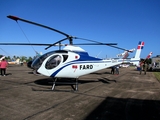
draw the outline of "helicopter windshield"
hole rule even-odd
[[[49,52],[39,57],[34,60],[31,66],[33,67],[31,68],[37,69],[41,66],[43,62],[46,58],[56,52],[54,51],[50,51],[52,52]]]
[[[54,55],[56,56],[52,56],[46,63],[45,68],[48,69],[52,69],[59,65],[61,61],[62,60],[60,55]]]
[[[56,51],[52,51],[45,54],[39,57],[34,60],[31,66],[32,68],[37,70],[42,64],[45,59],[51,55],[55,53],[59,53],[59,54],[63,53],[67,54],[69,52],[67,51],[62,50],[58,50]],[[46,69],[51,69],[57,66],[58,66],[62,59],[60,55],[55,55],[50,58],[49,59],[46,63],[45,66]],[[62,55],[63,59],[63,63],[64,62],[67,60],[68,56],[69,55]]]

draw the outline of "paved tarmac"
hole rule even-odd
[[[160,120],[160,84],[154,76],[152,72],[149,72],[145,75],[139,75],[139,72],[134,70],[134,68],[120,68],[120,75],[110,75],[110,69],[101,70],[101,71],[84,76],[79,78],[79,82],[78,91],[73,91],[71,86],[63,85],[58,85],[55,87],[55,91],[51,91],[52,85],[52,79],[44,76],[39,76],[32,74],[32,70],[24,66],[14,65],[16,66],[10,66],[7,70],[8,75],[3,77],[2,75],[0,78],[0,120]]]

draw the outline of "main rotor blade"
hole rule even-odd
[[[48,44],[36,43],[0,43],[0,45],[12,45],[10,46],[15,45],[29,46],[31,45],[32,46],[49,46],[52,44]],[[53,45],[51,46],[65,46],[65,44],[55,44]]]
[[[126,51],[130,52],[129,51],[129,50],[122,48],[111,45],[108,46],[115,48]]]
[[[49,46],[51,44],[47,44],[35,43],[0,43],[0,45],[27,45],[40,46]]]
[[[30,45],[37,46],[49,46],[46,48],[48,49],[48,47],[54,46],[64,46],[68,44],[61,44],[59,43],[63,41],[68,38],[64,38],[66,39],[63,39],[53,44],[49,44],[35,43],[0,43],[0,45],[23,45],[21,46],[25,45],[23,46],[27,45],[26,46]],[[79,43],[75,44],[72,45],[118,45],[115,43],[105,43],[101,44],[95,43]]]
[[[87,41],[94,42],[98,44],[99,45],[117,45],[117,43],[104,43],[93,40],[82,38],[76,37],[72,37],[75,39],[81,39]]]
[[[112,45],[118,45],[115,43],[103,43],[96,41],[83,38],[73,37],[63,32],[58,30],[44,25],[37,23],[27,20],[14,16],[10,15],[7,16],[7,17],[13,20],[18,21],[18,20],[29,23],[35,25],[45,28],[50,29],[48,30],[52,30],[66,36],[67,37],[53,44],[41,44],[31,43],[33,44],[27,43],[29,44],[25,43],[0,43],[0,45],[31,45],[44,46],[48,46],[46,49],[50,48],[51,46],[55,46],[56,44],[61,42],[67,39],[69,39],[71,45],[72,43],[72,39],[80,39],[88,41],[97,43],[97,45],[107,45],[118,49],[125,50],[127,50],[122,48],[118,47]],[[85,44],[88,45],[90,44]],[[94,45],[96,45],[95,43]]]
[[[61,40],[59,40],[59,41],[52,44],[51,44],[46,48],[44,49],[46,50],[51,47],[57,44],[61,45],[61,42],[69,38],[65,38]]]
[[[129,50],[122,48],[114,46],[112,45],[118,45],[115,43],[103,43],[96,41],[88,39],[83,38],[73,37],[76,39],[80,39],[92,42],[94,42],[100,45],[105,45],[115,48],[122,50],[129,51]]]
[[[47,49],[53,46],[64,46],[67,44],[60,44],[61,42],[67,39],[68,38],[63,38],[65,39],[60,40],[57,42],[53,44],[49,44],[35,43],[0,43],[0,45],[19,45],[26,46],[24,45],[28,46],[30,45],[37,46],[48,46],[48,47],[44,49]],[[114,46],[112,45],[118,45],[115,43],[99,43],[101,44],[97,43],[78,43],[76,44],[72,44],[75,45],[108,45],[108,46],[123,50],[128,51],[129,51],[129,50],[122,48]]]
[[[100,43],[102,44],[96,43],[78,43],[76,44],[72,44],[75,45],[110,45],[108,46],[113,45],[117,45],[117,43]]]
[[[6,17],[8,17],[9,18],[16,21],[18,20],[32,24],[42,27],[52,30],[66,36],[67,37],[69,37],[69,35],[63,32],[58,30],[44,25],[37,23],[27,20],[14,16],[10,15]]]
[[[63,32],[58,30],[44,25],[37,23],[27,20],[14,16],[10,15],[7,16],[7,17],[13,20],[18,21],[18,20],[29,23],[35,25],[45,28],[50,29],[48,30],[52,30],[66,36],[67,37],[53,44],[49,45],[46,49],[47,49],[55,44],[59,43],[67,39],[69,39],[70,44],[73,44],[73,39],[80,39],[88,41],[93,42],[104,45],[103,43],[96,41],[82,38],[74,37],[71,36]],[[114,43],[112,44],[111,42],[111,46],[112,45],[118,45]],[[110,45],[109,43],[105,45]]]

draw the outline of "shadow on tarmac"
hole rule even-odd
[[[112,74],[109,72],[105,72],[97,73],[99,72],[96,72],[92,73],[89,74],[93,74],[100,75],[105,74]]]
[[[76,83],[75,79],[71,79],[61,78],[62,79],[58,79],[56,82],[55,86],[71,86],[74,90],[73,85],[76,85]],[[106,84],[110,84],[110,82],[116,82],[116,80],[110,80],[106,78],[100,78],[102,79],[94,80],[78,80],[78,85],[83,84],[92,83],[96,83],[100,82]],[[44,86],[48,86],[52,87],[53,85],[53,79],[51,78],[45,78],[43,79],[39,79],[33,82],[35,83],[35,84]]]
[[[78,84],[82,84],[91,83],[96,82],[94,83],[99,82],[108,83],[109,85],[110,81],[112,81],[117,82],[114,80],[110,80],[106,78],[102,78],[104,79],[98,79],[98,81],[96,80],[78,80]],[[34,81],[35,84],[47,86],[52,86],[53,84],[53,79],[51,78],[47,78],[49,79],[41,79]],[[57,81],[62,83],[62,84],[59,84],[61,85],[63,85],[63,82],[64,83],[67,83],[67,81],[69,86],[70,84],[69,83],[72,83],[76,81],[73,79],[58,79]],[[57,85],[56,83],[56,86],[59,85],[58,83]],[[65,86],[67,84],[64,84]]]
[[[154,100],[143,100],[137,99],[125,98],[127,99],[119,98],[107,97],[98,107],[87,116],[85,120],[160,120],[160,101]]]

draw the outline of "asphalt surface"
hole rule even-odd
[[[16,66],[10,66],[7,70],[7,76],[0,76],[0,120],[160,120],[160,84],[154,76],[152,72],[147,72],[146,76],[145,74],[139,75],[138,71],[134,70],[134,68],[120,68],[120,75],[111,75],[109,69],[102,70],[79,78],[79,82],[78,91],[74,91],[70,85],[56,85],[54,92],[51,90],[52,86],[52,79],[44,76],[40,76],[32,74],[32,70],[24,66],[14,65]]]

